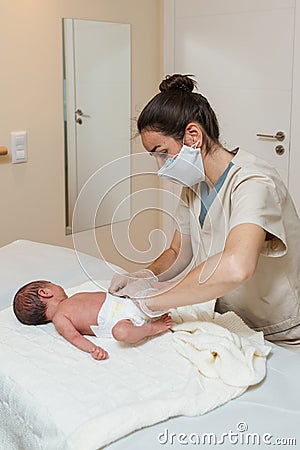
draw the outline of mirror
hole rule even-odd
[[[66,209],[66,230],[67,234],[86,230],[130,218],[130,199],[130,194],[131,112],[131,32],[129,24],[73,19],[63,19],[64,94],[65,165]]]

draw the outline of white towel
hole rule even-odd
[[[266,371],[266,357],[270,351],[271,347],[265,345],[262,331],[259,333],[252,330],[233,312],[229,312],[222,315],[217,313],[211,318],[208,313],[206,317],[209,321],[194,320],[178,324],[173,327],[174,333],[173,337],[176,350],[185,358],[195,365],[200,373],[206,377],[211,378],[218,378],[226,384],[231,386],[242,387],[247,387],[258,383],[264,378]]]

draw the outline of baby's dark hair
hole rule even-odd
[[[144,131],[155,131],[171,137],[181,142],[185,133],[186,126],[191,122],[197,122],[201,127],[204,135],[203,138],[206,152],[211,151],[217,143],[219,145],[219,126],[217,118],[207,99],[199,93],[193,92],[197,85],[196,81],[192,79],[190,75],[174,74],[170,76],[168,74],[159,86],[160,92],[152,98],[142,111],[137,122],[137,127],[140,134]]]
[[[47,287],[49,282],[44,280],[37,280],[29,283],[21,287],[14,296],[13,307],[14,312],[18,320],[22,323],[28,325],[37,325],[44,324],[50,322],[46,316],[47,304],[41,300],[38,292],[39,290]]]

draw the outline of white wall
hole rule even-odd
[[[10,146],[10,131],[24,130],[28,131],[28,164],[12,164],[10,155],[0,158],[0,200],[1,222],[0,245],[4,245],[17,239],[26,239],[71,247],[73,246],[72,237],[65,235],[64,150],[63,117],[62,46],[62,18],[77,18],[130,23],[132,27],[132,118],[136,117],[144,104],[156,93],[161,71],[161,0],[6,0],[0,0],[0,36],[1,72],[0,95],[1,100],[0,119],[0,145]],[[97,232],[97,238],[100,243],[102,256],[129,269],[136,267],[130,254],[121,255],[112,240],[110,227],[101,227]],[[158,216],[156,212],[149,212],[134,221],[129,231],[135,247],[143,249],[149,245],[148,238],[149,232],[158,226]],[[157,177],[149,175],[144,177],[138,177],[133,182],[133,190],[157,186]],[[84,236],[81,242],[83,250],[98,254],[94,244],[90,247]],[[117,232],[127,236],[128,223],[123,222],[117,225]],[[133,139],[132,144],[133,153],[143,150],[139,139]],[[133,133],[135,132],[133,119]]]
[[[293,74],[292,101],[290,140],[289,182],[288,183],[289,190],[293,198],[294,202],[299,214],[300,214],[300,191],[299,184],[300,180],[299,176],[300,166],[300,129],[299,125],[300,113],[300,0],[295,0],[295,34],[294,51]],[[174,47],[174,27],[176,0],[164,0],[165,14],[165,28],[164,51],[165,55],[164,62],[164,70],[166,74],[174,71],[174,53],[176,50]],[[184,6],[189,12],[193,10],[193,3],[197,8],[197,0],[186,0]],[[222,4],[226,9],[226,0]],[[278,33],[284,33],[284,30],[278,30]],[[249,5],[254,5],[249,0]],[[212,7],[217,4],[212,2]],[[276,54],[276,47],[274,50]]]

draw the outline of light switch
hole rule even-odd
[[[25,143],[25,139],[24,134],[20,135],[17,135],[16,138],[16,145],[19,146],[23,146]]]
[[[25,157],[25,151],[23,150],[17,150],[16,153],[16,159],[19,163],[19,161],[24,161]]]
[[[21,131],[17,132],[11,132],[11,145],[12,163],[18,163],[27,162],[27,132],[25,131]]]

